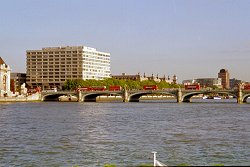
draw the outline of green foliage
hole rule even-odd
[[[141,164],[136,167],[153,167],[153,165],[151,164]]]
[[[114,164],[105,164],[104,167],[116,167],[116,165]]]
[[[152,81],[146,80],[148,81],[141,81],[125,80],[121,80],[110,78],[103,80],[78,80],[80,79],[74,80],[67,80],[64,85],[64,89],[67,90],[73,90],[79,87],[98,86],[106,86],[107,88],[112,85],[120,85],[123,89],[126,85],[126,87],[128,90],[139,89],[143,89],[143,86],[148,85],[157,85],[159,89],[170,88],[177,88],[182,87],[182,85],[172,84],[168,83],[164,81],[158,82]]]
[[[224,166],[224,164],[214,164],[211,166]]]

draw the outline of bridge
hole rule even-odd
[[[121,96],[123,100],[123,102],[138,102],[140,101],[140,97],[147,95],[170,95],[176,98],[176,102],[180,103],[183,102],[191,102],[191,98],[194,96],[204,94],[202,95],[211,94],[223,94],[231,96],[237,98],[237,103],[245,103],[247,102],[247,98],[250,97],[250,90],[237,89],[227,90],[210,90],[206,89],[198,90],[186,90],[182,89],[178,88],[180,89],[174,89],[152,90],[128,90],[124,89],[120,91],[82,91],[78,92],[74,91],[69,91],[47,92],[42,92],[41,95],[41,100],[44,101],[50,100],[55,101],[57,101],[59,96],[66,95],[76,96],[79,102],[96,102],[97,97],[102,96],[111,96],[109,95],[117,96]]]

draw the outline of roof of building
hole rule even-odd
[[[0,66],[2,64],[6,64],[0,56]]]
[[[222,69],[221,68],[220,73],[225,73],[229,71],[226,69]]]

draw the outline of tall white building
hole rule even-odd
[[[10,70],[11,72],[10,66],[9,66],[5,63],[1,57],[0,58],[0,97],[6,96],[10,96],[11,95],[10,88]]]
[[[26,81],[29,87],[34,88],[38,86],[42,87],[44,89],[55,87],[61,89],[66,80],[81,79],[85,80],[88,79],[103,80],[101,79],[109,78],[111,73],[110,70],[110,53],[107,53],[98,51],[94,48],[83,46],[67,46],[65,47],[50,47],[42,48],[42,50],[27,50],[26,53],[27,60],[26,62],[27,76]]]

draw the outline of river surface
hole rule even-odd
[[[106,102],[88,103],[66,102],[10,103],[0,103],[0,166],[32,166],[36,167],[46,166],[50,167],[63,166],[67,167],[76,166],[98,166],[102,167],[106,164],[115,164],[118,166],[136,166],[142,164],[153,164],[153,156],[152,151],[156,151],[158,160],[170,166],[183,164],[196,165],[212,165],[217,164],[230,165],[250,165],[250,104],[238,104],[234,101],[217,101],[213,100],[207,101],[203,100],[192,103],[183,103],[179,104],[171,101],[143,101],[139,103]]]

